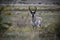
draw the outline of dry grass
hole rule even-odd
[[[17,27],[13,28],[15,27],[11,27],[6,31],[11,32],[15,32],[13,31],[18,32],[32,32],[33,31],[32,28],[27,27],[23,27],[21,28]]]

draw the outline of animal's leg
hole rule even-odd
[[[39,26],[41,27],[41,23]]]
[[[33,26],[33,30],[36,30],[38,28],[35,26]]]

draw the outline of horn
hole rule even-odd
[[[29,10],[32,11],[30,7],[29,5]]]
[[[32,14],[32,10],[31,10],[29,5],[29,10]]]
[[[36,5],[34,8],[35,8],[34,11],[38,10],[37,9]]]

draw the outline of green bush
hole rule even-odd
[[[3,21],[2,12],[4,9],[5,8],[1,6],[0,9],[0,32],[4,31],[8,29],[9,28],[4,25],[12,26],[11,25],[13,24],[6,22],[7,23],[3,23],[2,19]]]
[[[58,40],[60,40],[60,22],[56,24],[56,26],[55,30]]]

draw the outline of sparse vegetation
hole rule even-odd
[[[14,40],[14,39],[20,40],[21,39],[21,40],[30,40],[31,39],[31,40],[40,40],[41,39],[41,40],[52,40],[53,39],[54,40],[54,38],[53,38],[55,36],[55,34],[53,35],[53,33],[56,33],[57,35],[59,35],[60,31],[59,30],[60,23],[57,23],[58,19],[60,16],[58,17],[59,14],[58,14],[58,12],[60,13],[59,11],[53,11],[53,12],[52,11],[41,11],[41,14],[40,11],[37,11],[36,15],[35,15],[35,17],[41,16],[43,19],[42,27],[40,27],[35,30],[34,31],[31,24],[31,21],[32,19],[31,19],[31,14],[30,15],[28,11],[25,10],[25,11],[20,11],[18,12],[16,10],[14,11],[14,10],[11,10],[11,9],[16,9],[11,7],[11,9],[10,9],[10,7],[0,7],[0,31],[4,31],[5,30],[6,33],[4,35],[5,38],[3,38],[5,40],[9,38],[12,40],[13,39]],[[21,23],[22,25],[17,26],[15,21],[18,21],[19,20],[19,23]],[[16,8],[17,10],[20,10],[19,7]],[[7,20],[4,20],[4,18],[7,18]],[[6,10],[8,9],[8,11],[5,11]],[[18,14],[14,13],[17,12]],[[60,36],[58,36],[58,39]],[[22,10],[24,10],[23,8]],[[23,25],[24,23],[25,25]],[[4,20],[4,23],[3,20]],[[6,9],[6,8],[8,8]],[[2,12],[2,11],[4,11]],[[11,21],[9,22],[9,21]],[[11,23],[13,23],[11,24]],[[50,35],[52,35],[50,36]],[[7,38],[7,37],[9,37]],[[28,9],[27,9],[28,10]],[[6,16],[7,16],[7,17]],[[8,20],[8,21],[7,20]],[[7,22],[6,21],[7,21]],[[41,32],[41,33],[40,32]],[[10,34],[9,34],[10,33]],[[42,37],[41,37],[42,36]],[[53,37],[52,36],[53,36]],[[52,37],[52,38],[51,37]]]
[[[3,20],[2,12],[4,9],[4,7],[2,5],[0,8],[0,32],[3,32],[8,29],[5,25],[11,26],[13,24],[6,22],[8,23],[4,23]]]

